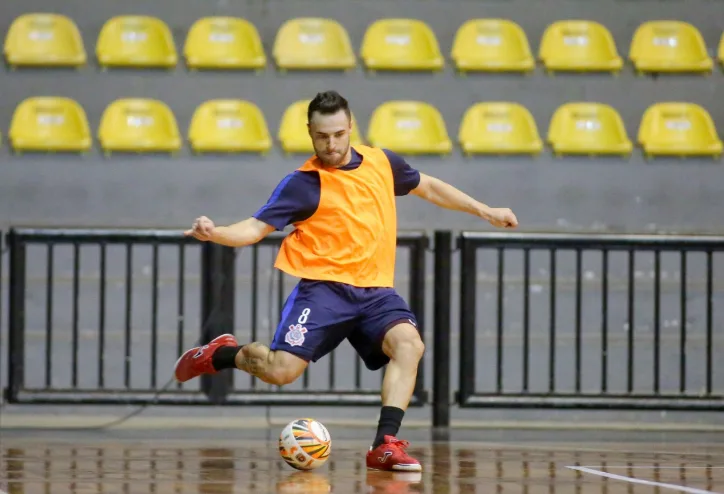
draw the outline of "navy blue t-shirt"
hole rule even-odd
[[[312,216],[317,209],[320,200],[321,184],[319,171],[303,171],[295,170],[284,178],[276,187],[266,204],[255,213],[253,217],[270,225],[280,231],[284,229],[287,225],[307,219]],[[394,181],[394,191],[396,196],[405,196],[419,185],[420,179],[419,171],[411,167],[402,157],[391,151],[383,149],[391,165]],[[350,163],[338,169],[343,170],[354,170],[362,164],[362,157],[353,147]]]

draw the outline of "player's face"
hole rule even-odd
[[[350,157],[350,138],[352,127],[351,121],[342,109],[335,114],[323,115],[317,112],[313,114],[311,120],[308,125],[310,136],[312,140],[315,152],[322,164],[326,166],[341,166],[347,163]]]

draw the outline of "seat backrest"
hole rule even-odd
[[[83,41],[76,23],[69,17],[61,14],[41,13],[29,13],[17,17],[11,24],[5,39],[4,50],[7,61],[11,64],[21,64],[25,63],[81,65],[85,63],[87,57]]]
[[[172,33],[168,25],[159,18],[148,16],[132,16],[117,16],[108,20],[102,27],[97,41],[96,52],[100,63],[106,65],[120,64],[127,65],[155,65],[164,66],[175,65],[177,61],[177,54]]]
[[[706,46],[702,36],[698,29],[690,23],[679,21],[647,21],[638,26],[632,38],[629,56],[634,62],[638,60],[673,61],[696,61],[708,57]]]
[[[402,64],[406,62],[419,62],[437,59],[441,58],[441,54],[436,36],[428,24],[420,20],[407,18],[388,18],[374,21],[367,29],[364,35],[361,48],[361,54],[364,59],[373,59],[396,60]]]
[[[354,53],[348,33],[344,26],[334,19],[313,17],[302,17],[288,20],[281,25],[275,37],[273,48],[273,55],[275,59],[283,64],[285,60],[298,59],[313,61],[319,57],[329,60],[341,60],[354,59]]]
[[[64,97],[31,97],[22,101],[16,108],[11,120],[9,135],[11,139],[30,140],[37,144],[47,140],[55,142],[80,141],[87,141],[89,148],[91,135],[88,121],[84,110],[77,101]]]
[[[652,105],[644,112],[639,129],[638,140],[640,144],[655,143],[689,143],[706,145],[718,139],[718,134],[712,118],[708,111],[698,104],[679,102],[660,102]]]
[[[626,130],[620,114],[610,105],[592,102],[572,102],[561,105],[553,114],[549,127],[547,139],[550,143],[563,142],[593,142],[603,144],[619,144],[628,140]]]
[[[528,144],[540,140],[536,124],[529,110],[518,103],[510,102],[481,102],[473,105],[467,109],[462,119],[458,138],[462,142],[505,142],[519,144]]]
[[[429,103],[420,101],[398,101],[385,102],[376,108],[371,116],[368,134],[369,140],[374,145],[384,147],[382,143],[407,143],[422,147],[439,145],[441,143],[449,140],[445,123],[439,111]]]
[[[194,22],[188,32],[184,45],[184,54],[191,65],[207,61],[243,65],[258,62],[253,65],[263,65],[266,61],[260,36],[254,24],[243,18],[218,16],[219,17],[203,17]]]
[[[269,133],[265,119],[259,107],[250,101],[240,100],[217,99],[207,101],[198,106],[192,117],[189,128],[189,138],[194,139],[202,139],[225,140],[236,139],[244,141],[255,141],[269,139]]]
[[[179,139],[179,132],[175,116],[171,110],[165,103],[158,100],[141,98],[129,98],[114,100],[104,111],[99,128],[99,138],[103,140],[112,136],[121,137],[125,140],[166,139]]]
[[[554,22],[547,27],[542,35],[539,53],[539,58],[544,61],[555,59],[569,59],[599,61],[611,60],[619,56],[613,37],[608,29],[598,22],[586,20],[567,20]]]
[[[495,60],[520,60],[532,58],[529,42],[523,29],[515,22],[505,19],[482,19],[471,19],[463,23],[457,31],[454,38],[451,54],[454,59],[459,60],[470,58],[481,58]]]

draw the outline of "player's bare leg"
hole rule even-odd
[[[292,383],[302,374],[308,365],[308,362],[290,353],[278,350],[274,351],[262,343],[254,342],[244,346],[236,353],[234,361],[236,368],[255,376],[268,384],[283,385]]]
[[[390,358],[382,385],[382,408],[376,438],[367,456],[367,467],[376,469],[389,470],[421,471],[421,464],[405,452],[408,442],[398,440],[396,436],[413,393],[417,375],[417,368],[424,352],[424,345],[416,328],[408,323],[400,323],[392,328],[386,333],[382,347],[385,354]]]
[[[290,353],[282,351],[272,351],[266,346],[261,343],[255,342],[240,347],[234,336],[227,334],[218,337],[202,347],[195,347],[185,352],[177,362],[175,368],[175,377],[180,382],[184,382],[203,374],[214,374],[221,370],[228,368],[236,368],[255,376],[266,383],[281,386],[295,381],[306,369],[308,362]]]
[[[408,323],[401,323],[390,329],[384,338],[382,348],[384,353],[390,358],[382,384],[382,400],[383,406],[392,406],[406,411],[412,396],[416,381],[418,365],[423,355],[425,347],[416,328]]]

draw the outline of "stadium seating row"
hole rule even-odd
[[[530,72],[536,67],[525,31],[512,20],[479,18],[465,21],[455,34],[450,55],[458,71],[499,71]],[[357,61],[347,30],[338,21],[326,18],[293,18],[284,23],[276,33],[273,46],[273,57],[277,67],[283,70],[342,70],[355,68]],[[5,39],[4,52],[9,66],[84,66],[87,62],[86,50],[77,25],[71,18],[60,14],[30,13],[18,17],[12,23]],[[186,65],[191,69],[263,69],[267,59],[257,28],[246,19],[235,17],[203,17],[194,22],[187,34],[183,49]],[[445,63],[436,35],[426,22],[410,18],[388,18],[375,21],[366,29],[359,53],[367,70],[443,70]],[[96,46],[97,61],[103,67],[175,67],[179,60],[171,28],[156,16],[113,16],[101,27]],[[679,21],[648,21],[638,26],[631,41],[628,56],[637,72],[712,72],[714,64],[699,30],[690,23]],[[624,64],[609,30],[598,22],[587,20],[567,20],[550,23],[541,38],[538,58],[548,71],[619,71]],[[718,58],[724,65],[724,33],[718,51]]]
[[[92,147],[91,133],[84,109],[75,100],[57,97],[33,97],[20,102],[13,115],[9,133],[10,143],[15,151],[52,151],[85,152]],[[99,143],[105,152],[176,152],[182,147],[182,139],[174,113],[163,101],[149,99],[118,99],[109,104],[102,115],[98,131]],[[251,152],[264,153],[271,149],[272,141],[263,113],[253,102],[242,100],[208,100],[197,107],[189,124],[188,137],[193,152]],[[661,102],[650,106],[644,113],[639,126],[637,140],[646,155],[708,155],[720,157],[723,145],[708,111],[699,105],[679,102]],[[543,144],[533,117],[524,106],[513,102],[481,102],[468,107],[460,123],[458,139],[464,154],[539,154]],[[571,102],[560,106],[551,117],[546,140],[555,154],[612,155],[629,155],[633,147],[619,113],[607,104]],[[366,142],[405,154],[447,154],[453,149],[445,123],[437,108],[427,102],[394,100],[383,103],[374,110],[369,123]],[[281,119],[277,137],[286,153],[313,153],[306,125],[307,100],[299,100],[287,107]],[[352,143],[364,143],[353,115]]]

